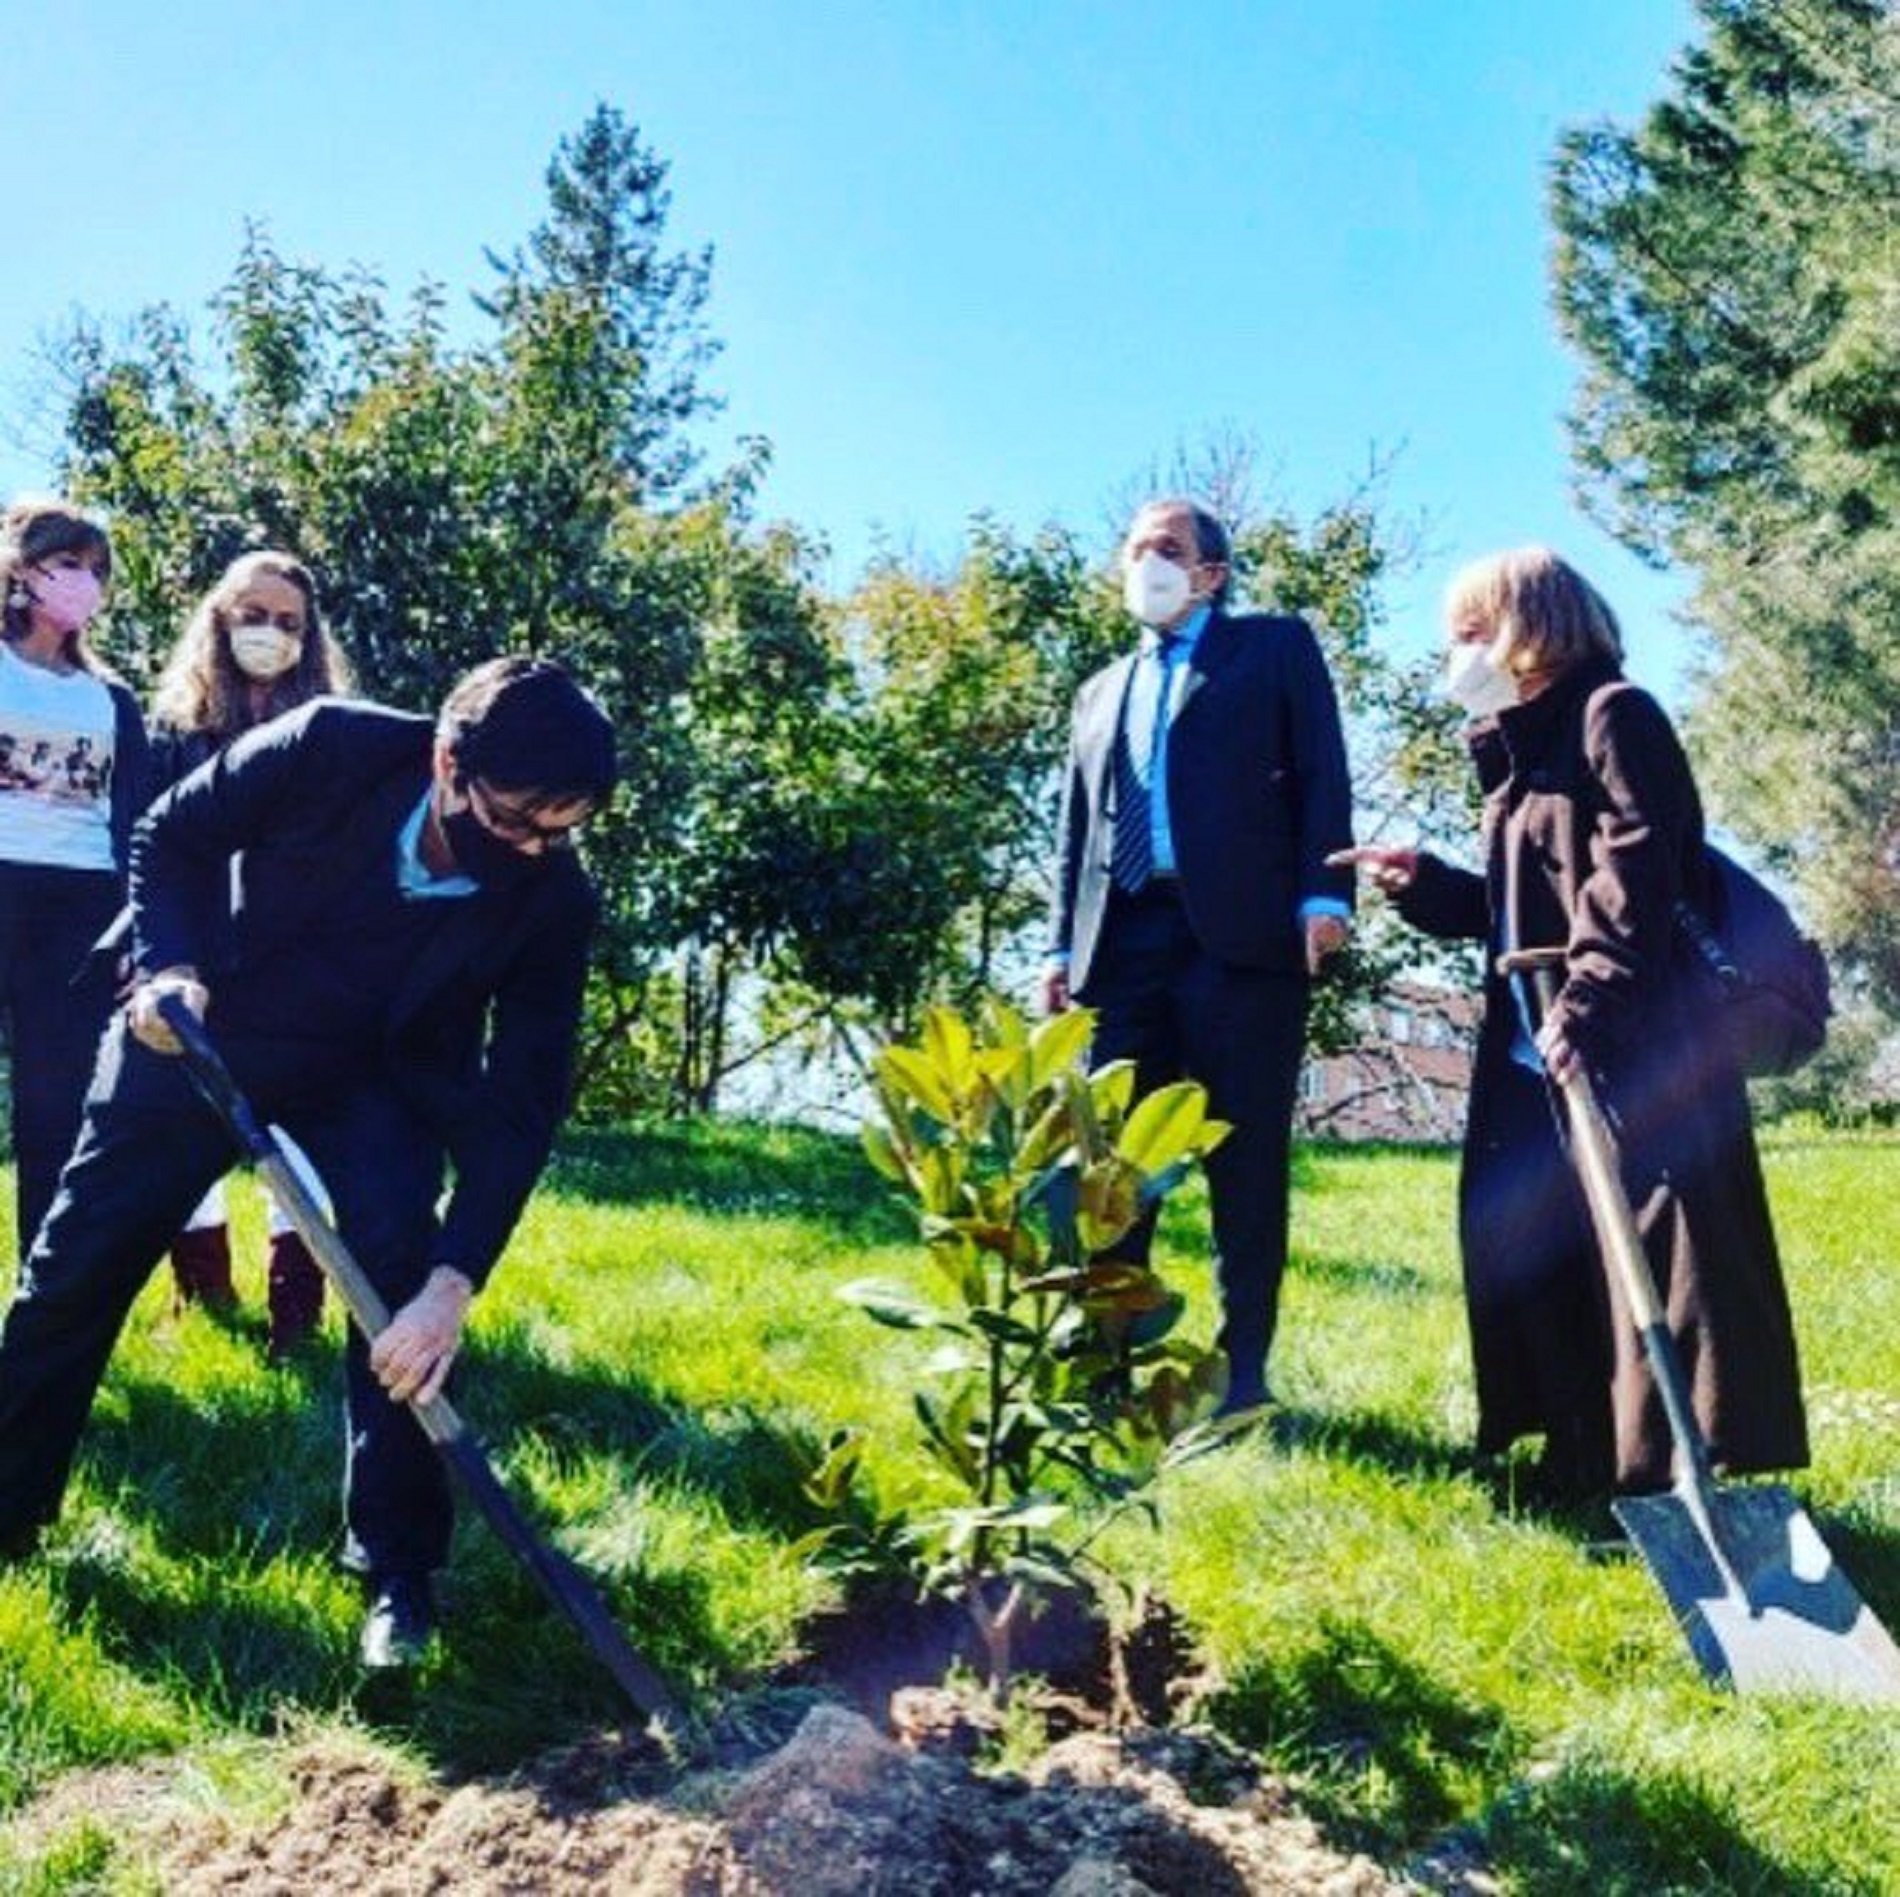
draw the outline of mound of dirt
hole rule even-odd
[[[369,1894],[631,1893],[648,1897],[1128,1897],[1150,1892],[1215,1897],[1277,1891],[1356,1897],[1410,1888],[1367,1859],[1333,1849],[1276,1785],[1257,1777],[1230,1751],[1190,1733],[1079,1731],[1056,1743],[1023,1772],[978,1774],[953,1746],[918,1752],[883,1736],[858,1712],[821,1702],[784,1745],[742,1767],[663,1773],[648,1742],[604,1737],[547,1756],[513,1777],[450,1788],[399,1779],[367,1755],[309,1746],[290,1757],[295,1797],[283,1816],[247,1833],[184,1798],[161,1766],[71,1776],[24,1822],[49,1836],[82,1813],[130,1840],[167,1891],[274,1893],[344,1890]]]

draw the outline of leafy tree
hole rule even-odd
[[[532,324],[537,307],[551,303],[588,312],[588,350],[579,367],[597,386],[617,392],[617,413],[610,411],[612,457],[622,469],[637,474],[642,499],[656,499],[677,489],[698,461],[684,430],[722,404],[700,386],[700,374],[717,352],[704,320],[712,263],[711,249],[668,253],[664,246],[671,205],[669,166],[642,143],[638,129],[614,108],[602,102],[575,135],[561,141],[546,174],[549,215],[510,258],[493,257],[502,282],[485,304],[508,329]]]
[[[890,994],[944,993],[963,999],[1021,977],[1005,957],[1039,921],[1045,905],[1041,879],[1050,839],[1049,795],[1064,752],[1069,698],[1103,644],[1103,588],[1070,535],[1052,527],[1026,543],[986,516],[971,525],[963,556],[947,578],[907,569],[888,557],[874,568],[845,608],[864,704],[864,746],[880,795],[911,832],[910,854],[933,866],[930,929],[907,942],[903,985]]]
[[[1011,1007],[994,1005],[977,1028],[948,1007],[927,1009],[920,1041],[883,1048],[874,1064],[880,1116],[864,1126],[865,1151],[881,1175],[914,1197],[939,1292],[935,1301],[874,1280],[857,1281],[839,1293],[883,1326],[932,1332],[939,1341],[915,1400],[921,1453],[948,1481],[953,1500],[859,1530],[841,1526],[812,1539],[855,1566],[904,1561],[925,1589],[961,1601],[983,1640],[991,1691],[1007,1693],[1014,1626],[1040,1594],[1089,1582],[1088,1550],[1110,1518],[1131,1506],[1153,1511],[1153,1479],[1238,1427],[1210,1422],[1228,1375],[1222,1355],[1170,1336],[1185,1303],[1148,1270],[1102,1256],[1230,1130],[1207,1116],[1204,1090],[1184,1081],[1133,1102],[1134,1064],[1119,1061],[1086,1076],[1076,1067],[1094,1022],[1081,1008],[1031,1030]],[[863,1450],[857,1432],[842,1432],[806,1486],[814,1501],[835,1508],[848,1496]]]
[[[1711,638],[1690,733],[1720,817],[1773,856],[1828,941],[1890,1012],[1900,1007],[1900,910],[1889,860],[1900,802],[1900,253],[1900,16],[1879,0],[1699,0],[1704,37],[1675,63],[1670,91],[1634,130],[1601,124],[1569,132],[1559,148],[1553,183],[1558,317],[1586,364],[1571,423],[1585,498],[1633,548],[1699,573],[1693,612]]]
[[[96,322],[77,324],[62,355],[69,392],[66,485],[112,515],[119,571],[116,654],[138,681],[149,684],[191,606],[237,552],[268,542],[298,553],[316,571],[332,623],[367,690],[388,701],[431,709],[453,678],[479,660],[510,649],[558,653],[603,698],[624,736],[625,785],[589,842],[610,898],[593,1022],[608,1038],[627,1029],[627,995],[706,905],[681,838],[707,804],[694,773],[709,767],[690,706],[696,685],[720,697],[719,627],[773,600],[791,556],[747,523],[763,445],[683,510],[659,514],[643,497],[673,489],[692,456],[680,430],[711,405],[694,378],[711,352],[700,325],[708,260],[664,254],[665,172],[619,115],[602,107],[550,169],[551,210],[486,306],[490,327],[473,345],[449,346],[441,289],[426,283],[398,310],[376,278],[289,261],[260,225],[247,229],[234,273],[213,299],[208,351],[172,310],[146,310],[113,346]],[[611,1048],[591,1051],[590,1070],[615,1065]]]
[[[706,1082],[745,1057],[722,1049],[729,1004],[743,989],[748,1025],[768,1038],[791,1037],[813,1052],[846,1052],[908,1031],[922,1003],[942,997],[970,1007],[985,993],[1024,991],[1042,946],[1057,786],[1075,688],[1129,638],[1112,562],[1090,558],[1075,534],[1054,525],[1027,540],[980,516],[948,572],[885,556],[831,616],[829,652],[820,652],[808,594],[783,594],[784,623],[756,609],[708,642],[709,667],[695,688],[695,740],[705,759],[686,832],[697,899],[681,980],[711,1066],[682,1047],[682,1101],[709,1104]],[[1248,591],[1314,618],[1343,686],[1361,781],[1370,787],[1378,833],[1428,834],[1469,824],[1468,773],[1423,667],[1397,667],[1380,651],[1381,589],[1397,547],[1370,485],[1306,523],[1284,510],[1253,509],[1236,524],[1236,561]],[[1352,1012],[1419,948],[1372,905],[1350,977],[1324,990],[1318,1032],[1329,1043],[1353,1038]],[[771,655],[781,649],[801,656],[789,673]]]

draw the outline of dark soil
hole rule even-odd
[[[1012,1638],[1012,1672],[1018,1680],[1028,1676],[1033,1694],[1072,1703],[1078,1724],[1166,1725],[1196,1685],[1194,1644],[1186,1627],[1166,1603],[1149,1598],[1138,1602],[1126,1628],[1113,1627],[1092,1598],[1078,1591],[1045,1596],[1018,1623]],[[956,1668],[979,1680],[986,1675],[986,1656],[968,1613],[955,1602],[885,1589],[866,1592],[839,1611],[818,1617],[806,1630],[806,1658],[786,1676],[791,1682],[809,1682],[845,1700],[881,1728],[898,1725],[892,1704],[910,1689],[934,1686]]]
[[[1286,1791],[1222,1739],[1165,1724],[1194,1685],[1191,1643],[1165,1607],[1148,1606],[1121,1638],[1073,1601],[1046,1612],[1018,1643],[1024,1680],[1007,1724],[1054,1740],[1022,1769],[978,1768],[1002,1746],[1005,1718],[973,1684],[942,1684],[952,1661],[971,1662],[959,1616],[887,1599],[814,1629],[810,1657],[713,1734],[694,1762],[670,1762],[649,1737],[603,1733],[536,1759],[511,1776],[451,1786],[397,1776],[387,1759],[340,1741],[297,1748],[284,1757],[294,1796],[283,1815],[250,1825],[206,1803],[202,1776],[176,1761],[69,1775],[13,1826],[15,1839],[53,1841],[87,1819],[128,1840],[167,1892],[360,1893],[646,1893],[663,1897],[1137,1897],[1146,1892],[1214,1897],[1278,1891],[1356,1896],[1423,1887],[1329,1843]],[[1491,1890],[1480,1867],[1439,1863],[1426,1881],[1435,1889]]]

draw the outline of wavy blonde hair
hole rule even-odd
[[[1493,553],[1468,565],[1455,576],[1447,592],[1444,611],[1447,625],[1454,628],[1475,622],[1485,627],[1489,638],[1502,641],[1496,656],[1501,666],[1515,677],[1563,671],[1592,657],[1622,662],[1623,642],[1619,624],[1610,606],[1588,581],[1549,547],[1534,545]]]
[[[244,554],[234,560],[196,608],[166,662],[153,697],[153,722],[179,732],[209,731],[224,739],[322,695],[349,694],[354,685],[345,656],[323,623],[314,579],[303,563],[280,551],[265,549]],[[252,682],[237,665],[230,646],[230,608],[237,598],[260,573],[276,577],[295,587],[303,601],[305,626],[298,662],[268,686],[261,709],[253,709]]]

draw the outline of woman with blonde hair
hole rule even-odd
[[[106,530],[63,499],[18,499],[0,518],[0,1014],[10,1051],[11,1126],[18,1185],[18,1248],[23,1260],[49,1206],[75,1135],[99,1037],[113,1003],[104,967],[80,968],[121,904],[131,825],[144,804],[148,758],[144,724],[134,695],[94,655],[85,636],[111,580],[111,552]]]
[[[243,732],[317,697],[347,693],[352,682],[343,654],[322,623],[314,580],[305,565],[283,552],[261,549],[236,558],[195,610],[164,668],[153,702],[154,789],[167,789]],[[268,1276],[269,1351],[281,1359],[310,1335],[321,1318],[323,1273],[276,1206],[271,1206]],[[172,1265],[180,1299],[227,1307],[235,1301],[226,1209],[222,1184],[212,1187],[173,1246]],[[315,1190],[317,1183],[297,1150],[285,1140],[286,1153]]]
[[[1547,547],[1493,554],[1459,573],[1448,592],[1446,688],[1472,719],[1466,735],[1484,797],[1482,874],[1454,867],[1426,852],[1369,846],[1350,852],[1416,927],[1485,945],[1485,1001],[1463,1152],[1459,1221],[1479,1409],[1478,1449],[1499,1453],[1523,1435],[1544,1438],[1537,1486],[1553,1503],[1668,1486],[1671,1441],[1661,1402],[1620,1287],[1602,1270],[1581,1195],[1565,1157],[1550,1081],[1586,1065],[1614,1116],[1625,1180],[1714,1461],[1734,1472],[1803,1466],[1808,1448],[1791,1320],[1741,1076],[1696,1012],[1675,916],[1679,900],[1707,904],[1708,874],[1701,800],[1675,731],[1655,699],[1622,676],[1622,631],[1597,589]],[[1544,947],[1564,949],[1563,981],[1547,1017],[1538,1022],[1521,987],[1496,973],[1501,952]]]

